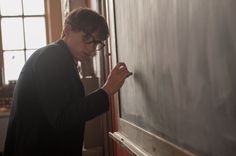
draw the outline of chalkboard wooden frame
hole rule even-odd
[[[113,112],[115,112],[115,120],[118,120],[117,125],[118,123],[117,131],[113,133],[111,131],[109,134],[110,137],[133,155],[141,155],[146,156],[144,155],[167,156],[194,156],[196,155],[178,146],[165,139],[161,135],[163,134],[155,135],[141,128],[130,122],[125,120],[120,117],[119,99],[119,95],[115,94],[117,95],[113,96],[114,102]],[[111,64],[113,68],[119,60],[118,61],[116,46],[116,33],[114,0],[105,0],[106,6],[107,15],[107,19],[110,29],[110,37],[108,41],[108,48],[110,52],[111,56]]]

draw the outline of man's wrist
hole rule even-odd
[[[109,88],[109,87],[104,85],[101,89],[103,89],[109,96],[113,94],[111,92]]]

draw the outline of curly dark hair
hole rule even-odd
[[[86,33],[91,33],[89,34],[96,32],[98,33],[98,37],[102,40],[106,40],[108,38],[109,34],[109,30],[108,26],[104,17],[100,15],[96,12],[90,9],[86,8],[78,8],[71,11],[66,18],[64,22],[64,28],[66,25],[70,25],[72,29],[72,31],[82,31]],[[62,38],[64,36],[63,32],[62,34]]]

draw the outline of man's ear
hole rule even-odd
[[[63,33],[64,36],[68,36],[70,34],[71,30],[71,26],[67,24],[64,28]]]

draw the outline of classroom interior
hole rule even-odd
[[[119,62],[125,62],[134,76],[128,79],[118,93],[110,97],[110,107],[108,112],[88,121],[86,125],[84,139],[83,156],[193,156],[236,156],[236,150],[236,17],[236,0],[230,0],[90,0],[0,0],[0,156],[2,156],[11,106],[12,96],[17,79],[24,64],[31,55],[39,48],[60,39],[63,28],[63,21],[70,11],[79,7],[87,7],[104,16],[110,29],[110,35],[105,44],[105,48],[98,53],[95,57],[80,63],[80,75],[87,94],[102,86],[112,68]]]

